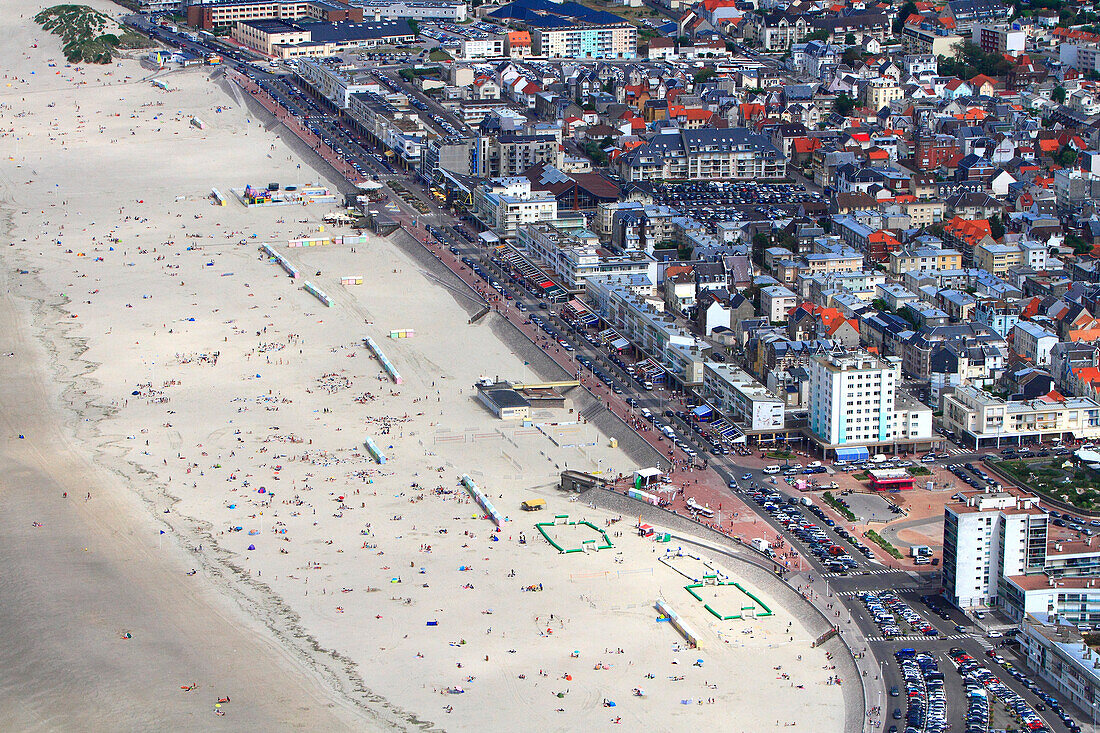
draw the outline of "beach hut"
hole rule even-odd
[[[545,509],[546,503],[544,499],[538,498],[536,499],[530,499],[522,502],[521,507],[524,511],[536,511]]]

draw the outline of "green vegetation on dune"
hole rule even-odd
[[[149,46],[148,40],[139,34],[126,30],[107,15],[87,6],[68,4],[61,4],[44,9],[35,16],[35,20],[46,30],[61,37],[63,44],[63,51],[68,61],[74,63],[93,63],[104,64],[111,63],[119,48],[139,48]]]

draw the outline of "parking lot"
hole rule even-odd
[[[753,181],[723,182],[711,181],[707,182],[664,184],[655,183],[649,186],[657,203],[674,207],[682,213],[707,223],[770,220],[795,215],[801,203],[822,201],[822,194],[808,191],[801,184],[760,183]]]

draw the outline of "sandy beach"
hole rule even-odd
[[[458,286],[392,242],[372,236],[365,244],[289,248],[288,240],[352,233],[322,225],[334,203],[274,207],[214,206],[207,194],[253,184],[336,184],[317,159],[299,156],[274,123],[209,67],[161,74],[167,92],[142,79],[152,73],[131,59],[110,67],[69,67],[28,10],[0,17],[6,75],[0,93],[0,194],[6,232],[0,315],[4,458],[0,614],[6,630],[0,653],[0,716],[13,730],[197,728],[514,730],[520,720],[543,731],[632,724],[673,731],[720,723],[723,731],[840,731],[852,725],[835,664],[801,620],[808,611],[730,558],[637,536],[632,518],[592,507],[556,489],[563,468],[627,475],[640,466],[574,410],[535,408],[531,425],[496,420],[476,399],[474,383],[482,377],[527,380],[541,375],[498,336],[499,315],[468,323],[472,306]],[[560,555],[534,526],[560,516],[592,522],[613,544],[609,549]],[[507,518],[497,533],[458,481],[466,474]],[[588,526],[560,524],[545,529],[562,544],[580,547],[599,533]],[[657,614],[660,598],[699,635],[698,650]],[[363,345],[370,336],[403,376],[397,385]],[[261,242],[271,246],[303,273],[297,281],[259,252]],[[710,574],[741,585],[703,585],[698,601],[684,586]],[[301,288],[305,279],[332,298],[331,308]],[[547,510],[525,514],[520,502],[545,498]],[[386,456],[380,464],[364,448],[369,437]]]

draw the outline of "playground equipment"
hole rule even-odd
[[[467,474],[463,474],[460,478],[461,482],[478,504],[494,523],[499,528],[504,521],[504,519],[499,513],[477,485]]]
[[[363,342],[381,364],[386,372],[396,384],[402,384],[402,378],[395,368],[372,338],[366,337]]]
[[[260,245],[260,250],[265,254],[271,258],[284,269],[291,278],[295,279],[299,277],[299,273],[298,269],[272,247],[265,243]]]
[[[365,440],[365,447],[376,462],[380,464],[385,464],[387,461],[387,457],[375,443],[372,438],[368,437]]]
[[[564,554],[594,550],[599,551],[613,548],[613,546],[606,532],[588,521],[569,521],[568,515],[555,515],[554,521],[536,523],[536,528],[548,543],[560,553]],[[565,526],[577,528],[585,526],[591,529],[602,541],[602,545],[596,538],[581,540],[579,547],[564,549],[548,532],[545,527]]]
[[[671,608],[664,600],[658,599],[655,605],[656,608],[685,639],[691,648],[698,648],[698,638],[694,631]]]
[[[303,285],[303,289],[313,295],[327,307],[334,307],[334,301],[326,294],[310,282],[306,281]]]

